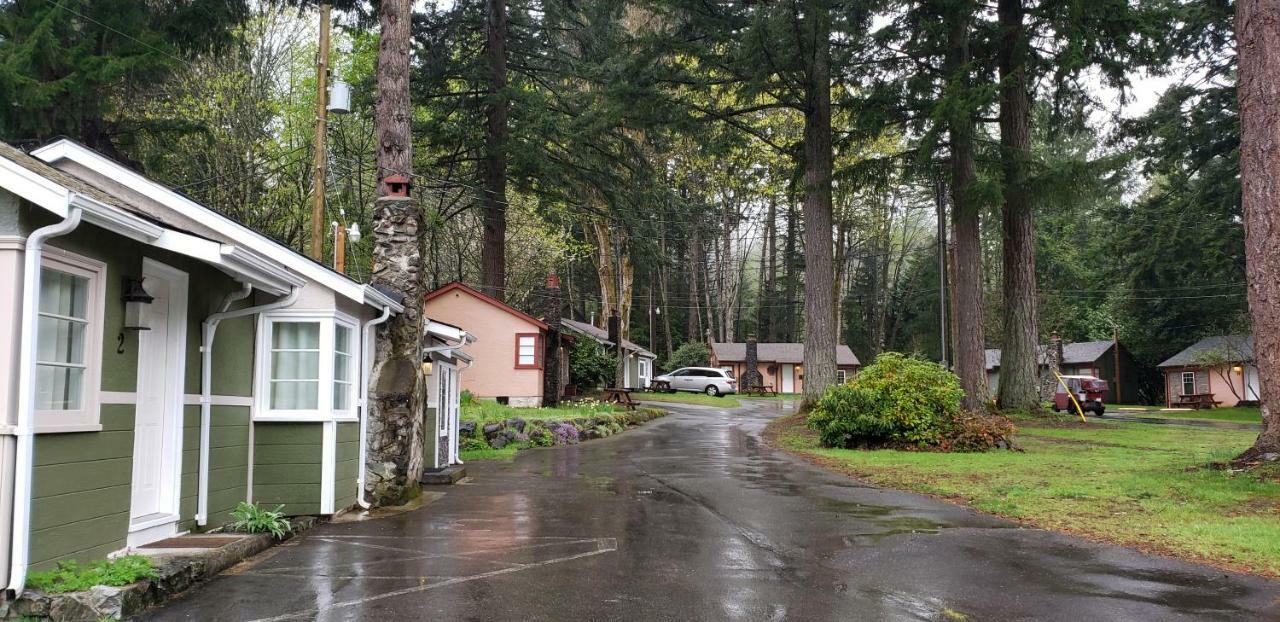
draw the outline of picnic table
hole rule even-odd
[[[652,392],[660,392],[664,393],[671,392],[670,382],[663,380],[651,380],[647,389]]]
[[[1174,406],[1188,406],[1195,410],[1206,409],[1211,409],[1222,403],[1214,400],[1214,394],[1186,394],[1177,396]]]
[[[758,395],[763,396],[767,395],[776,396],[777,392],[772,385],[766,384],[762,384],[758,385],[753,385],[742,390],[742,392],[747,395]]]
[[[605,403],[614,403],[623,406],[628,410],[635,410],[639,404],[632,396],[632,390],[623,388],[607,388],[603,390]]]

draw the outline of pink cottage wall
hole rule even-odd
[[[462,388],[477,397],[489,398],[508,397],[512,406],[536,407],[541,405],[542,387],[542,369],[519,369],[515,368],[516,350],[516,334],[521,333],[537,333],[540,341],[544,336],[538,326],[460,289],[455,289],[427,301],[425,308],[426,315],[431,319],[460,327],[477,337],[477,341],[464,349],[475,361],[462,375]]]

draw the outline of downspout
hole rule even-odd
[[[47,239],[67,234],[80,225],[83,209],[71,205],[77,195],[71,194],[67,197],[68,215],[63,221],[37,229],[30,234],[25,242],[20,346],[17,423],[14,432],[16,440],[10,570],[7,595],[11,601],[21,595],[25,587],[30,541],[30,525],[36,381],[35,373],[37,338],[36,322],[41,277],[40,268],[43,244]]]
[[[373,356],[369,347],[372,342],[371,331],[374,327],[387,321],[392,315],[390,307],[384,307],[381,315],[377,318],[364,323],[361,334],[362,340],[361,352],[362,358],[360,369],[361,374],[358,401],[360,412],[359,455],[357,485],[357,503],[363,509],[369,509],[372,505],[365,499],[368,411],[368,398],[370,369]]]
[[[295,302],[300,292],[300,287],[292,287],[286,296],[276,301],[255,307],[249,307],[232,311],[227,310],[232,302],[246,298],[253,287],[249,283],[244,283],[241,290],[228,296],[224,301],[220,311],[211,315],[202,322],[201,365],[201,386],[200,405],[201,409],[198,487],[198,503],[196,522],[198,526],[206,526],[208,518],[208,488],[212,394],[211,377],[212,353],[217,326],[223,320],[253,315],[289,306]]]

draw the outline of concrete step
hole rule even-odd
[[[420,478],[420,483],[426,485],[448,485],[456,483],[466,476],[465,467],[461,465],[452,465],[439,469],[430,469],[424,470]]]

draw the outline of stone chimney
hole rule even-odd
[[[756,386],[758,373],[758,348],[757,337],[753,334],[747,336],[745,347],[745,368],[739,381],[742,389],[746,390]]]
[[[1060,336],[1055,330],[1050,337],[1050,341],[1045,353],[1045,368],[1041,376],[1041,399],[1050,400],[1057,391],[1059,382],[1056,375],[1060,372],[1062,361],[1064,357],[1063,344]],[[1036,365],[1039,367],[1039,360]]]
[[[543,407],[556,407],[568,379],[561,377],[561,311],[562,307],[560,281],[557,275],[551,274],[547,278],[543,294],[543,310],[544,320],[548,327],[543,344]]]
[[[616,310],[611,312],[607,322],[607,339],[614,344],[614,352],[617,359],[617,365],[614,382],[614,388],[622,388],[625,386],[624,371],[624,356],[622,344],[620,321],[620,316]]]

